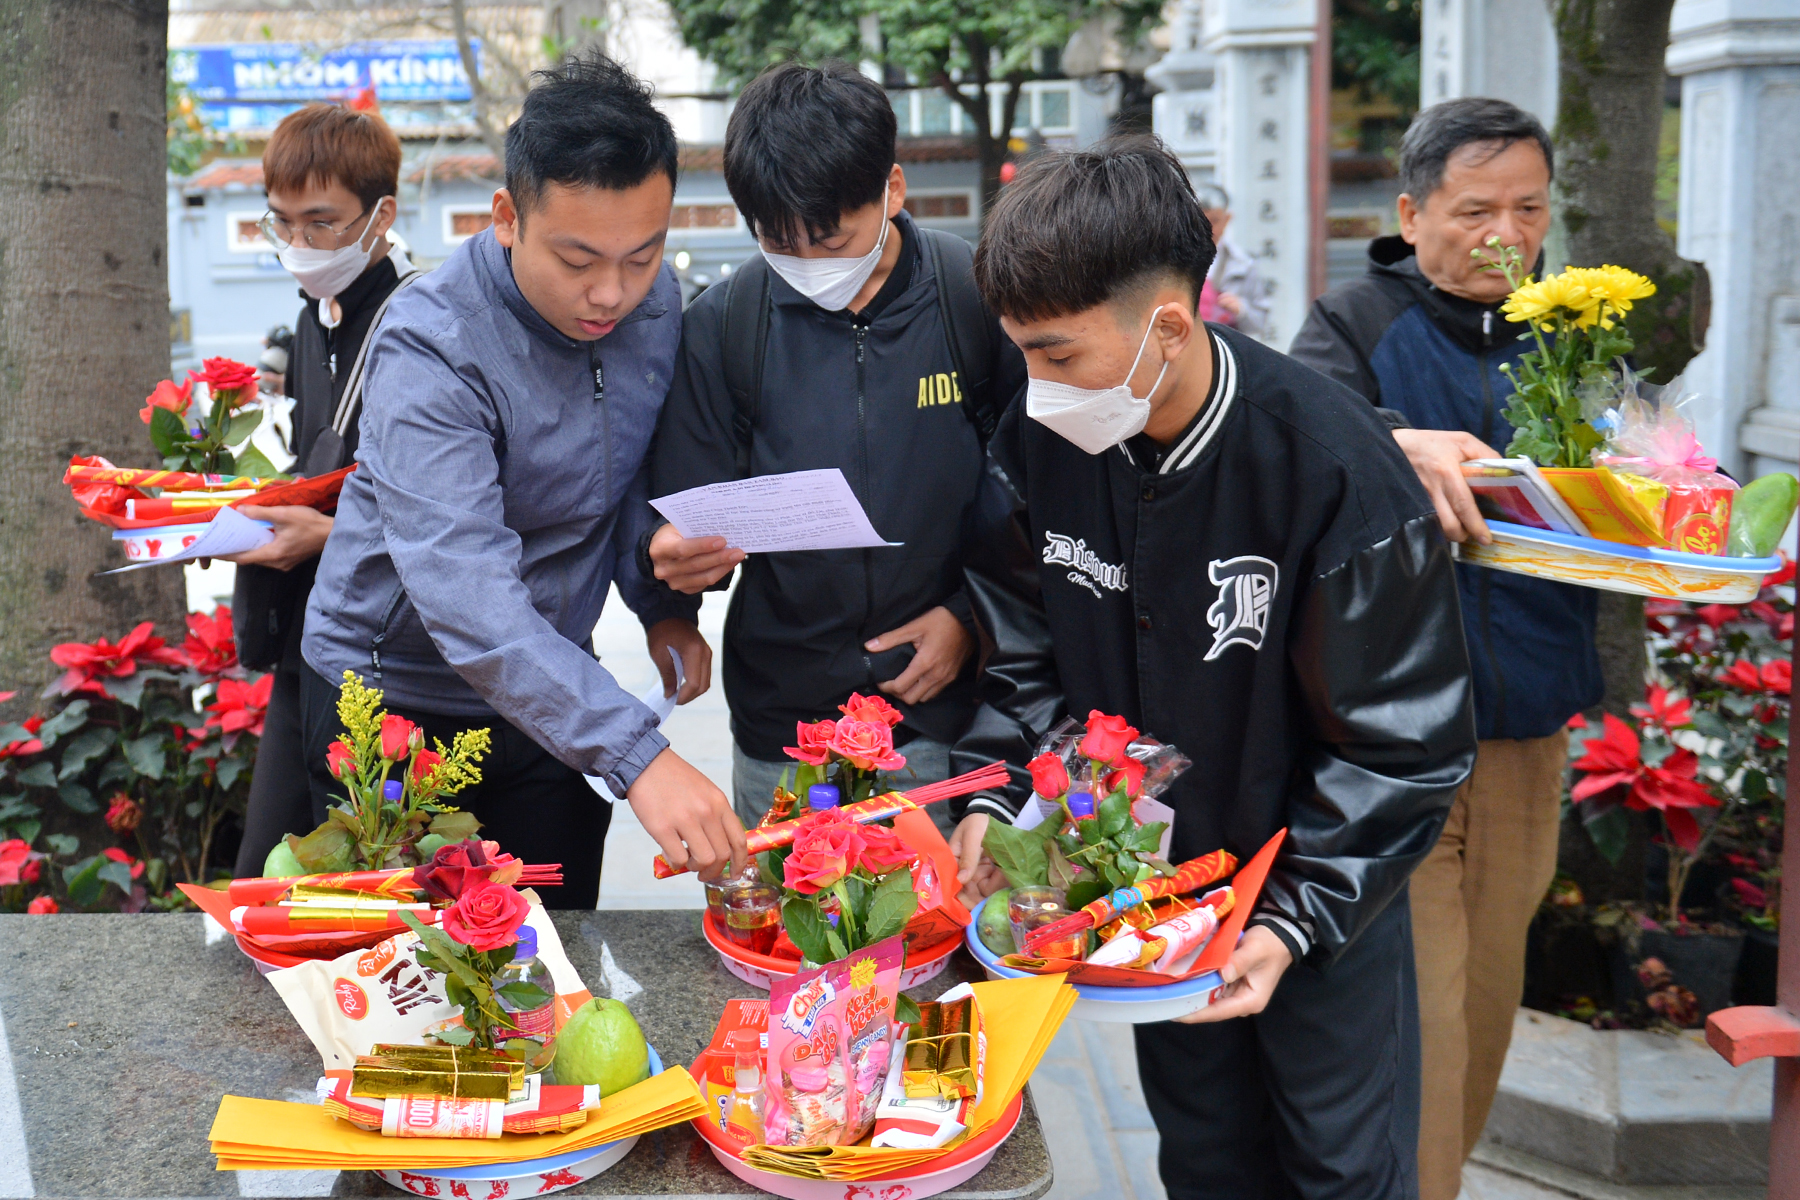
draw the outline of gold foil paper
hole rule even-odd
[[[921,1018],[911,1029],[906,1046],[902,1080],[907,1098],[941,1097],[948,1099],[960,1099],[975,1096],[977,1082],[975,1068],[975,1000],[970,997],[950,1003],[926,1002],[920,1004]]]
[[[374,1054],[359,1057],[353,1069],[351,1096],[382,1097],[405,1095],[431,1095],[473,1099],[508,1100],[524,1092],[525,1063],[499,1052],[448,1046],[416,1046],[380,1044],[374,1047]]]

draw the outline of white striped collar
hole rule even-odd
[[[1162,458],[1157,474],[1170,474],[1193,464],[1204,451],[1222,426],[1235,398],[1237,383],[1237,369],[1234,357],[1223,339],[1208,328],[1214,351],[1215,374],[1207,401],[1196,418]],[[1126,443],[1121,443],[1118,448],[1134,466],[1138,464]]]

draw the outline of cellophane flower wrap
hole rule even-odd
[[[1654,401],[1639,395],[1640,387],[1627,375],[1616,405],[1606,410],[1605,423],[1609,429],[1606,444],[1594,454],[1594,464],[1609,473],[1644,514],[1645,524],[1658,532],[1667,548],[1698,554],[1722,554],[1725,548],[1737,482],[1717,472],[1717,460],[1706,453],[1696,435],[1693,421],[1684,409],[1694,397],[1682,388],[1680,379],[1661,389]]]
[[[893,1032],[903,952],[902,938],[896,935],[824,966],[776,981],[770,990],[765,1079],[764,1141],[771,1146],[849,1145],[858,1141],[872,1130],[894,1044]]]

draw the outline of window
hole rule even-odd
[[[488,228],[492,222],[491,205],[445,205],[443,209],[443,241],[448,245],[458,245]]]
[[[190,193],[183,196],[183,203],[186,208],[195,209],[203,209],[206,205],[206,198],[204,193]]]
[[[952,102],[941,90],[920,91],[920,110],[919,133],[924,136],[943,135],[953,132],[952,119]]]
[[[707,230],[723,231],[736,229],[737,223],[737,211],[731,203],[701,203],[697,204],[676,204],[672,210],[670,227],[674,229]]]
[[[972,215],[973,203],[972,193],[967,192],[945,193],[909,193],[904,203],[905,209],[918,220],[940,220],[967,219]]]
[[[1037,125],[1040,130],[1069,128],[1071,124],[1071,90],[1065,87],[1041,89],[1037,92],[1038,116]]]
[[[234,254],[255,254],[274,253],[276,248],[270,244],[259,227],[264,210],[250,211],[234,211],[226,214],[227,249]]]

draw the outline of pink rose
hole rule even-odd
[[[838,810],[834,809],[804,819],[794,838],[792,851],[784,862],[784,882],[786,887],[803,895],[810,895],[829,888],[849,874],[858,864],[866,844],[864,828]]]
[[[455,904],[442,914],[442,929],[447,936],[480,952],[492,951],[513,944],[517,939],[517,930],[524,923],[529,910],[528,902],[513,888],[484,881],[465,890]]]
[[[861,770],[894,771],[904,767],[906,759],[894,749],[891,727],[884,723],[859,721],[846,717],[837,722],[836,731],[829,744],[832,752]]]
[[[883,723],[891,728],[902,722],[904,716],[890,703],[880,696],[864,696],[853,692],[846,703],[840,707],[840,712],[851,720]]]
[[[821,767],[829,760],[830,743],[836,732],[837,722],[828,719],[813,723],[797,722],[797,736],[798,746],[784,748],[784,753],[800,762]]]
[[[892,830],[878,825],[859,826],[864,845],[857,863],[872,875],[881,876],[897,868],[910,865],[915,857],[914,851]]]

